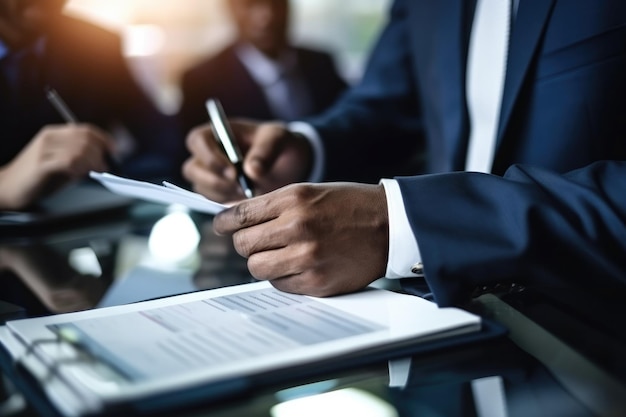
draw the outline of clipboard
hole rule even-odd
[[[77,323],[84,319],[83,325],[90,326],[89,320],[113,318],[118,314],[155,312],[154,308],[179,307],[192,308],[188,303],[208,300],[212,303],[226,302],[230,297],[256,297],[270,292],[275,297],[276,291],[266,282],[238,286],[205,291],[135,304],[9,323],[12,332],[28,352],[20,354],[7,350],[7,328],[3,328],[4,363],[17,362],[18,375],[27,390],[57,413],[62,416],[119,413],[144,415],[218,401],[225,398],[248,393],[256,387],[277,385],[384,361],[474,343],[504,335],[505,329],[467,312],[451,308],[441,309],[420,298],[378,289],[368,289],[358,293],[325,299],[288,295],[304,301],[306,306],[296,304],[296,308],[328,309],[330,315],[322,317],[347,317],[345,320],[363,328],[363,332],[302,346],[289,347],[279,354],[263,354],[256,358],[244,358],[242,364],[225,365],[220,369],[198,369],[179,378],[170,374],[160,381],[147,379],[147,390],[126,384],[118,395],[105,396],[88,390],[83,392],[85,399],[77,409],[68,409],[67,403],[54,396],[41,381],[50,381],[56,371],[62,376],[69,362],[63,364],[42,360],[42,353],[38,353],[41,369],[37,370],[27,358],[38,351],[37,347],[58,342],[48,336],[37,341],[32,337],[43,334],[36,329],[61,323]],[[412,319],[400,320],[393,312],[399,305]],[[94,349],[88,349],[99,359],[104,358]],[[257,328],[260,334],[268,330],[261,325]],[[413,316],[419,311],[425,316],[421,318]],[[31,348],[28,340],[39,346]],[[46,367],[51,368],[51,373],[45,372]],[[79,392],[85,387],[74,387]],[[387,315],[376,318],[375,314]]]

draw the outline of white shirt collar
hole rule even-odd
[[[291,49],[287,49],[281,54],[277,60],[269,58],[253,46],[248,43],[242,43],[236,47],[235,52],[242,63],[250,73],[256,82],[265,87],[270,86],[278,82],[296,67],[297,59],[295,52]]]

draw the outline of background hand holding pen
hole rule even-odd
[[[76,118],[54,90],[48,90],[47,97],[67,123],[63,125],[49,125],[40,130],[25,148],[8,164],[0,168],[0,187],[3,191],[0,197],[0,210],[23,210],[34,204],[41,198],[54,192],[72,182],[86,177],[91,170],[102,172],[111,168],[108,162],[114,149],[113,139],[106,133],[91,125],[78,123]]]

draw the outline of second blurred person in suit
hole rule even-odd
[[[206,59],[184,73],[182,79],[183,102],[180,113],[183,126],[188,130],[207,121],[204,103],[208,97],[219,98],[230,117],[243,117],[261,120],[291,120],[319,113],[333,103],[347,85],[336,70],[332,57],[325,52],[293,46],[288,39],[290,10],[288,0],[228,0],[227,4],[237,29],[237,39],[217,54]]]

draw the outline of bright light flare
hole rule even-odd
[[[160,26],[151,24],[143,24],[141,25],[130,25],[124,28],[123,35],[123,39],[124,55],[128,57],[144,57],[156,55],[163,50],[165,44],[166,36],[164,31]]]
[[[347,388],[311,396],[299,398],[280,403],[271,408],[270,413],[271,417],[311,417],[315,416],[336,417],[350,415],[350,416],[369,417],[397,417],[397,411],[390,404],[378,397],[372,394],[362,390],[353,388]]]
[[[152,259],[159,263],[169,265],[179,265],[189,260],[196,252],[200,239],[200,234],[195,224],[189,215],[184,209],[178,208],[174,208],[171,212],[156,222],[151,231],[148,241],[148,248]]]

